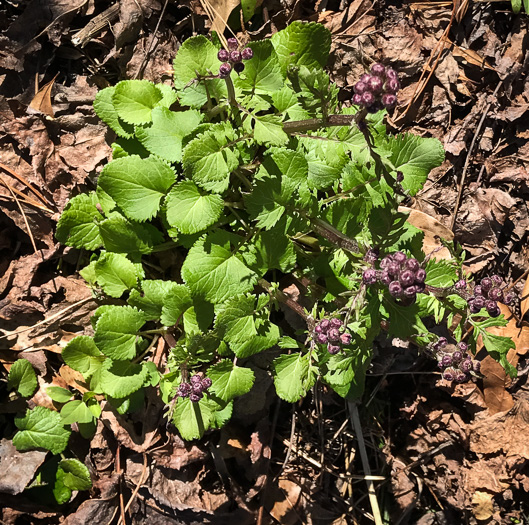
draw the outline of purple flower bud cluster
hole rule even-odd
[[[367,285],[378,283],[388,286],[389,292],[395,298],[404,300],[408,304],[413,303],[416,298],[416,294],[424,291],[425,287],[426,271],[421,267],[419,262],[413,258],[408,258],[404,253],[399,251],[388,255],[380,261],[380,266],[381,270],[369,269],[365,270],[363,274],[363,282]]]
[[[335,355],[342,349],[342,346],[346,346],[350,344],[352,339],[351,333],[347,332],[342,321],[338,318],[322,319],[315,327],[313,337],[316,342],[320,344],[327,344],[327,349],[330,354]]]
[[[253,56],[253,50],[248,47],[245,48],[240,51],[238,42],[236,38],[230,38],[227,40],[228,50],[224,49],[220,49],[218,53],[218,58],[222,63],[219,69],[219,75],[221,78],[225,78],[230,74],[232,69],[239,74],[244,70],[245,66],[242,60],[250,60]]]
[[[497,303],[500,302],[507,305],[512,303],[514,299],[513,293],[504,294],[503,290],[504,284],[501,278],[497,275],[483,278],[473,289],[473,294],[468,300],[469,310],[474,314],[479,313],[484,307],[491,317],[498,317],[501,312]]]
[[[212,380],[207,377],[203,377],[198,374],[191,376],[189,382],[182,382],[179,386],[177,392],[177,396],[182,397],[189,397],[190,401],[194,402],[198,402],[203,396],[203,392],[208,390],[212,384]]]
[[[438,366],[442,373],[443,380],[454,381],[458,383],[463,383],[469,381],[472,373],[477,374],[480,370],[480,362],[473,359],[470,353],[468,353],[468,345],[463,342],[459,342],[456,346],[448,344],[447,338],[442,337],[432,346],[438,361]]]
[[[393,108],[396,104],[397,100],[396,94],[400,88],[400,84],[396,71],[390,68],[386,68],[383,64],[375,63],[371,68],[371,72],[364,74],[354,86],[353,104],[365,107],[369,112],[374,113],[384,108],[389,109]]]

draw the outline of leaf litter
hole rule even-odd
[[[499,9],[497,3],[468,5],[453,19],[448,5],[432,2],[375,9],[367,0],[349,2],[279,3],[263,7],[263,16],[247,23],[248,32],[263,38],[295,19],[320,21],[333,33],[331,74],[346,94],[373,60],[390,61],[403,77],[403,91],[393,123],[396,129],[439,138],[447,151],[447,161],[435,171],[410,206],[433,221],[430,246],[435,246],[435,233],[444,227],[468,253],[467,268],[471,274],[500,273],[522,298],[521,308],[509,313],[510,321],[501,333],[515,338],[518,348],[507,356],[518,368],[518,377],[511,380],[491,358],[483,359],[484,381],[453,388],[437,380],[429,365],[409,349],[381,343],[367,387],[373,394],[361,412],[375,470],[389,481],[376,486],[378,495],[390,494],[393,521],[425,523],[428,513],[455,524],[462,515],[509,524],[529,511],[522,506],[529,488],[528,453],[524,437],[528,431],[527,290],[529,213],[527,207],[529,95],[525,78],[527,18]],[[1,170],[0,299],[0,361],[6,369],[23,352],[39,372],[39,387],[32,400],[35,406],[54,407],[45,390],[50,385],[80,388],[82,379],[56,357],[67,342],[85,328],[96,305],[82,280],[75,278],[78,253],[57,243],[53,234],[58,214],[71,197],[91,187],[110,154],[108,133],[90,107],[97,91],[123,78],[144,78],[161,83],[171,78],[170,64],[180,43],[194,31],[205,34],[211,27],[238,26],[236,3],[190,1],[168,6],[159,25],[163,1],[119,2],[117,22],[103,24],[81,48],[71,37],[91,19],[113,4],[106,2],[53,0],[45,8],[38,2],[8,2],[0,7],[0,161],[26,182]],[[2,478],[1,493],[10,495],[1,517],[8,524],[23,515],[56,523],[109,522],[121,514],[117,494],[126,494],[132,523],[148,520],[161,523],[254,523],[266,514],[280,523],[313,523],[320,517],[334,523],[369,522],[364,485],[354,485],[346,474],[362,474],[356,452],[357,444],[341,409],[332,397],[324,393],[289,412],[273,405],[264,393],[246,407],[247,413],[214,438],[187,445],[157,418],[162,408],[152,406],[128,423],[108,408],[88,451],[78,448],[78,457],[93,467],[94,492],[75,509],[51,510],[33,503],[21,492],[22,485],[31,481],[43,461],[42,453],[13,451],[9,441],[2,440],[0,462],[20,457],[25,469]],[[45,111],[53,120],[27,113],[35,93],[35,76],[46,89]],[[47,211],[31,204],[32,186],[43,194]],[[377,366],[387,362],[400,374],[377,376]],[[21,212],[6,184],[20,196]],[[4,401],[3,413],[17,408]],[[261,378],[263,393],[271,379]],[[273,412],[285,415],[274,424]]]

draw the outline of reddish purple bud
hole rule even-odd
[[[416,283],[415,285],[415,289],[416,293],[420,293],[424,292],[426,286],[425,283]]]
[[[389,288],[389,292],[392,296],[397,298],[402,296],[403,290],[402,285],[397,281],[392,281],[389,285],[388,290]]]
[[[482,279],[480,283],[481,286],[483,291],[487,292],[488,291],[492,288],[493,284],[492,279],[488,277],[486,277]]]
[[[468,376],[467,374],[460,372],[458,373],[457,373],[455,377],[455,381],[458,383],[463,383],[467,381],[469,377]]]
[[[230,51],[237,50],[239,46],[238,42],[236,38],[232,37],[227,40],[228,47]]]
[[[410,270],[405,270],[401,272],[400,271],[399,279],[400,283],[405,287],[411,286],[414,283],[415,279],[415,273]]]
[[[245,69],[245,64],[241,62],[235,62],[233,66],[234,71],[239,74]]]
[[[364,257],[364,260],[369,263],[373,264],[374,263],[378,260],[379,256],[379,249],[377,248],[370,248],[366,253]]]
[[[335,345],[330,343],[327,345],[327,349],[330,355],[336,355],[341,349],[342,348],[338,345]]]
[[[340,335],[340,342],[344,345],[348,345],[351,343],[352,337],[350,333],[346,332]]]
[[[201,382],[199,383],[195,383],[191,385],[192,391],[194,393],[198,394],[202,393],[203,387],[202,389],[202,384]]]
[[[371,75],[366,73],[360,77],[359,81],[367,84],[370,80],[371,79]]]
[[[382,100],[382,105],[387,109],[391,109],[395,106],[397,102],[397,98],[395,94],[389,93],[385,93],[382,97],[381,102]]]
[[[371,92],[367,91],[362,94],[362,101],[365,106],[368,107],[373,105],[375,101],[375,97]]]
[[[462,372],[466,373],[470,372],[473,368],[472,358],[468,357],[459,364],[459,368]]]
[[[208,377],[204,377],[201,383],[203,388],[203,389],[207,390],[208,389],[212,386],[212,380]]]
[[[464,290],[467,288],[467,284],[466,280],[458,280],[454,285],[455,289],[458,290]]]
[[[334,343],[339,341],[340,339],[340,333],[338,329],[336,328],[331,328],[328,332],[327,336],[329,341]]]
[[[447,368],[443,373],[442,378],[448,381],[452,381],[455,379],[457,372],[455,369],[451,368]]]
[[[368,84],[370,90],[375,94],[377,94],[381,92],[384,86],[384,82],[383,81],[380,77],[376,76],[372,76]]]
[[[400,251],[393,253],[393,260],[399,264],[402,264],[406,262],[407,258],[406,254],[404,252]]]
[[[480,285],[476,285],[478,286],[475,286],[473,292],[474,296],[481,296],[483,295],[483,291],[481,286]]]
[[[233,50],[235,51],[231,51],[229,54],[230,61],[234,63],[241,62],[242,58],[242,54],[237,50]]]
[[[480,361],[474,360],[472,362],[472,366],[473,370],[475,373],[479,373],[480,371],[481,365]]]
[[[391,68],[388,68],[385,73],[385,74],[388,79],[388,80],[395,79],[393,80],[398,80],[398,75],[396,71]]]
[[[443,367],[447,367],[452,365],[452,356],[449,354],[443,354],[441,359],[440,362],[442,363]]]
[[[485,307],[485,298],[482,296],[477,296],[476,298],[475,296],[473,303],[474,307],[478,309],[478,311]]]
[[[203,394],[202,392],[198,393],[192,392],[189,396],[190,401],[194,403],[199,402],[201,398],[202,400]]]
[[[356,94],[360,94],[361,95],[367,91],[368,89],[368,84],[364,82],[360,81],[359,81],[354,85],[353,89]]]
[[[468,346],[467,343],[460,341],[462,342],[457,343],[457,348],[463,352],[466,352],[468,350]]]
[[[395,261],[391,261],[387,268],[388,274],[394,277],[395,277],[399,274],[400,270],[400,264]]]
[[[459,350],[455,350],[452,355],[452,362],[456,364],[462,361],[464,357],[463,353]]]
[[[491,277],[493,284],[497,286],[501,286],[503,283],[503,282],[500,276],[496,275],[491,276]]]
[[[513,303],[515,297],[513,293],[509,293],[504,297],[503,302],[504,304],[509,305]]]
[[[366,285],[370,285],[376,283],[377,281],[377,272],[373,269],[368,269],[364,271],[363,276],[363,281]]]
[[[343,325],[343,321],[340,319],[335,317],[335,318],[330,319],[330,326],[333,328],[341,328]]]
[[[316,341],[321,344],[323,344],[327,343],[328,339],[326,334],[322,333],[318,333],[316,337]]]
[[[406,268],[414,272],[415,272],[420,268],[420,264],[419,263],[416,259],[412,258],[409,258],[405,263]]]
[[[384,270],[377,273],[377,277],[379,281],[383,284],[387,286],[393,280],[387,271],[388,270]]]
[[[439,338],[436,344],[441,348],[446,346],[448,343],[448,339],[447,341],[446,337],[439,337]]]
[[[196,384],[201,383],[202,379],[202,378],[199,374],[191,376],[190,381],[191,384]]]
[[[422,268],[420,268],[416,271],[415,276],[415,281],[417,284],[421,284],[425,282],[426,276],[426,271]]]
[[[372,65],[371,70],[372,75],[377,75],[375,76],[381,77],[385,76],[386,69],[384,65],[380,63],[376,63]]]
[[[501,301],[503,298],[503,293],[501,289],[499,288],[493,288],[489,290],[488,294],[488,298],[493,301]]]
[[[357,93],[353,95],[353,99],[352,100],[353,104],[358,105],[363,105],[363,102],[362,95],[361,95]]]
[[[396,94],[400,88],[400,82],[395,79],[391,79],[386,82],[385,87],[386,92],[390,93],[391,94]]]
[[[243,49],[241,53],[243,61],[244,60],[248,60],[252,58],[253,56],[253,50],[249,47],[247,47]]]
[[[231,64],[227,63],[222,63],[219,69],[219,76],[222,78],[226,78],[231,72],[232,67]]]
[[[414,285],[403,288],[403,296],[409,299],[415,299],[416,297],[416,290]]]
[[[322,333],[322,329],[320,325],[321,324],[317,324],[314,329],[315,333]]]
[[[327,319],[323,319],[320,323],[320,325],[323,331],[326,332],[330,327],[330,321]]]
[[[229,59],[229,53],[228,51],[224,49],[220,49],[218,52],[218,57],[219,61],[223,62],[227,62]]]

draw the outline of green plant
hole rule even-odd
[[[482,336],[486,349],[507,368],[506,353],[514,345],[510,339],[488,333],[485,328],[507,324],[503,316],[491,317],[486,309],[469,311],[470,285],[461,285],[462,254],[449,243],[454,259],[444,262],[422,252],[423,233],[408,223],[398,204],[421,189],[431,169],[443,163],[444,151],[437,139],[387,134],[383,118],[399,85],[394,70],[387,69],[389,88],[377,80],[369,82],[374,96],[363,98],[359,106],[339,104],[338,90],[324,70],[331,44],[329,32],[319,24],[294,23],[268,40],[250,43],[243,73],[218,71],[227,55],[203,35],[191,38],[182,45],[174,61],[174,88],[141,80],[123,81],[98,93],[93,107],[116,134],[112,160],[102,171],[95,191],[74,197],[65,208],[57,228],[57,238],[65,244],[93,252],[90,262],[80,273],[103,301],[91,320],[96,335],[76,337],[61,354],[66,364],[83,374],[90,392],[70,401],[70,392],[53,392],[64,409],[46,415],[30,411],[27,417],[54,417],[62,426],[77,422],[87,433],[100,412],[98,400],[104,397],[123,415],[142,405],[144,388],[157,388],[169,409],[169,416],[185,440],[199,438],[207,429],[220,427],[230,418],[235,399],[251,391],[257,369],[265,367],[273,376],[277,396],[290,403],[299,400],[319,381],[349,400],[361,397],[374,342],[384,326],[388,335],[407,339],[430,351],[440,338],[427,329],[422,319],[432,316],[439,325],[451,325],[456,314],[462,318],[452,337],[459,342],[469,327],[473,327],[467,347],[475,352],[477,337]],[[309,309],[304,309],[280,288],[285,276],[304,283]],[[152,350],[159,336],[171,347],[166,363],[152,362]],[[306,329],[297,332],[284,322],[281,308],[291,309],[304,321]],[[383,67],[377,64],[371,73],[381,75]]]

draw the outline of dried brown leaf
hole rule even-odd
[[[36,93],[28,108],[28,113],[41,113],[51,118],[55,117],[54,116],[54,112],[52,107],[51,98],[51,93],[56,77],[57,79],[58,73],[52,80],[40,88]]]
[[[472,499],[473,511],[474,516],[479,520],[487,520],[492,517],[493,513],[493,495],[486,492],[480,491],[476,491]]]
[[[521,308],[521,318],[523,318],[529,309],[529,278],[527,278],[523,289],[521,295],[520,310]]]

